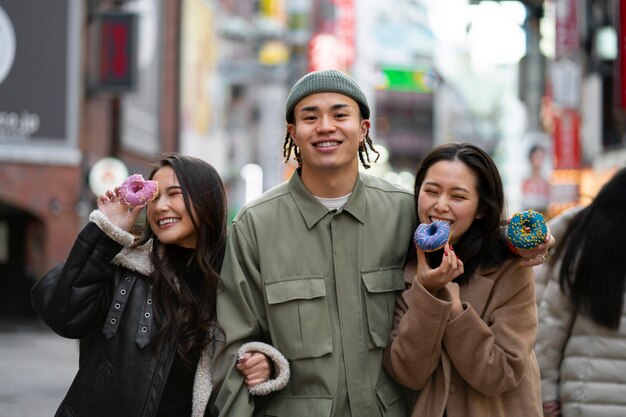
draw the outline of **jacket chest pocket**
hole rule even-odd
[[[265,283],[265,290],[268,307],[268,320],[273,344],[289,359],[297,359],[318,357],[332,353],[332,339],[325,283],[322,276],[312,276]]]
[[[398,292],[404,290],[405,286],[403,276],[403,271],[401,267],[382,270],[366,271],[362,271],[361,275],[365,290],[364,293],[368,329],[370,337],[368,345],[368,349],[379,348],[384,348],[388,342],[392,324],[396,296]]]

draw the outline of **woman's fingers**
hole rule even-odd
[[[451,280],[459,276],[463,273],[463,264],[459,257],[456,254],[452,246],[447,243],[444,247],[444,256],[442,261],[442,265],[445,263],[449,264],[449,268],[442,269],[442,271],[451,276],[450,280]]]
[[[446,246],[448,249],[448,256],[450,260],[451,264],[451,269],[455,271],[458,267],[458,258],[455,252],[454,251],[452,246],[447,243]]]
[[[416,275],[416,279],[432,294],[434,294],[448,283],[463,273],[463,264],[454,251],[451,245],[445,244],[443,251],[444,251],[440,265],[433,268],[427,263],[425,254],[421,249],[416,249],[418,261]]]
[[[271,366],[268,358],[263,353],[255,352],[247,352],[239,358],[236,366],[243,375],[246,383],[249,387],[269,380],[271,376]]]

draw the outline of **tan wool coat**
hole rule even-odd
[[[518,260],[508,260],[496,268],[478,270],[460,290],[464,311],[454,319],[450,319],[452,305],[450,292],[445,287],[434,298],[413,276],[404,278],[408,287],[397,300],[391,341],[385,352],[384,365],[394,378],[405,386],[418,391],[416,401],[411,416],[441,417],[446,413],[447,417],[481,417],[485,416],[530,417],[542,415],[539,371],[533,348],[536,339],[537,323],[534,277],[531,269],[519,266]]]

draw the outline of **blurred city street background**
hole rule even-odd
[[[29,289],[48,269],[64,259],[95,206],[95,197],[119,184],[131,173],[148,174],[149,164],[165,152],[181,152],[203,158],[216,167],[227,189],[230,219],[244,203],[289,177],[297,165],[283,162],[282,146],[285,137],[284,102],[293,83],[308,71],[335,68],[352,75],[365,91],[372,111],[370,136],[381,157],[368,171],[411,189],[418,161],[433,147],[449,141],[473,142],[492,154],[503,176],[509,213],[534,207],[549,218],[570,207],[589,202],[603,183],[626,161],[626,0],[249,0],[0,0],[0,323],[0,416],[51,416],[77,368],[76,344],[49,333],[37,322],[29,302]]]
[[[74,340],[70,340],[59,337],[38,321],[34,320],[21,321],[0,322],[0,417],[52,417],[69,386],[78,368],[78,343]]]

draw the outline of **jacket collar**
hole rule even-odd
[[[511,261],[506,261],[503,267],[494,266],[484,267],[482,266],[478,268],[471,278],[472,284],[471,286],[463,285],[460,288],[463,295],[463,299],[467,300],[481,316],[488,302],[496,281],[503,275],[502,271],[506,271],[509,267],[513,266],[514,259]]]
[[[494,282],[492,279],[482,273],[482,271],[477,271],[471,278],[471,285],[461,285],[460,290],[462,294],[462,298],[470,304],[482,318],[482,316],[484,309],[488,302]]]
[[[294,201],[305,221],[309,229],[315,226],[323,217],[329,213],[328,209],[319,202],[302,183],[299,173],[296,170],[292,175],[289,181],[289,190],[294,198]],[[362,176],[363,174],[359,172],[354,188],[350,197],[342,209],[344,211],[350,214],[357,220],[363,224],[365,215],[365,198],[363,198],[364,188]]]
[[[124,248],[116,255],[112,261],[112,263],[123,267],[146,276],[150,275],[153,271],[153,266],[150,258],[150,254],[152,247],[152,241],[150,241],[141,246]]]
[[[105,214],[98,210],[94,210],[90,215],[89,220],[94,223],[110,238],[122,246],[122,250],[116,255],[112,261],[113,264],[121,266],[146,276],[151,275],[153,268],[150,258],[150,254],[152,247],[152,240],[139,247],[132,247],[135,236],[113,224]]]

